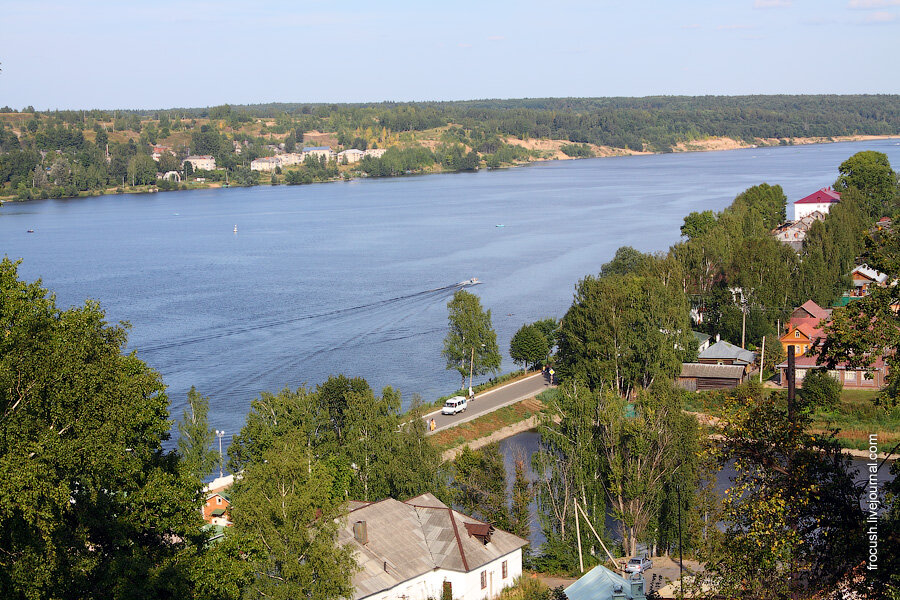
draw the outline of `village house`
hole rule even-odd
[[[231,526],[230,516],[227,511],[231,504],[231,495],[224,491],[214,491],[207,494],[206,499],[202,508],[203,520],[212,525],[225,526]]]
[[[819,190],[799,200],[795,201],[794,206],[794,221],[799,221],[804,217],[816,211],[827,214],[832,206],[840,201],[841,194],[835,191],[830,186]]]
[[[802,381],[810,371],[823,369],[827,366],[818,364],[818,356],[810,355],[810,351],[817,343],[826,337],[823,328],[831,318],[831,309],[823,308],[811,300],[794,310],[785,326],[786,332],[779,338],[786,355],[789,347],[794,346],[795,362],[795,379],[798,386],[802,385]],[[846,388],[859,388],[880,389],[884,384],[887,373],[887,366],[882,357],[877,357],[870,369],[854,367],[844,362],[838,364],[828,372]],[[776,366],[780,376],[782,386],[787,386],[787,360]]]
[[[158,162],[163,154],[166,153],[170,154],[174,156],[174,152],[172,151],[170,147],[162,145],[151,145],[151,156],[154,160]]]
[[[375,503],[351,501],[346,525],[338,531],[338,543],[350,545],[360,570],[352,576],[353,600],[384,600],[402,598],[406,600],[424,600],[446,596],[459,600],[482,600],[496,597],[503,588],[511,586],[522,573],[522,550],[527,541],[450,508],[428,493],[403,502],[390,498]]]
[[[182,165],[189,162],[194,170],[205,170],[210,171],[216,169],[216,162],[214,157],[210,155],[190,155],[182,163]]]
[[[727,365],[738,365],[749,371],[750,367],[756,362],[756,355],[753,351],[746,350],[723,340],[719,340],[706,349],[698,354],[698,363],[704,364]]]
[[[887,282],[887,275],[869,267],[868,265],[864,264],[855,267],[851,272],[851,278],[853,283],[853,287],[850,291],[850,297],[864,297],[868,295],[869,289],[873,286],[884,287]]]
[[[345,150],[341,152],[337,155],[339,163],[344,164],[342,163],[350,164],[358,162],[365,156],[365,152],[361,150],[350,148],[352,149]]]
[[[269,157],[265,157],[254,159],[250,164],[251,171],[273,172],[282,165],[280,157],[275,157],[271,156]]]
[[[303,155],[300,153],[283,153],[278,156],[282,167],[297,165],[302,163],[303,159]]]
[[[316,147],[307,147],[303,148],[303,152],[304,160],[306,156],[312,156],[316,158],[323,158],[327,161],[334,160],[337,156],[329,146],[318,146]]]
[[[710,335],[700,332],[696,331],[692,331],[693,334],[698,344],[698,352],[702,352],[706,350],[710,347],[712,339]]]
[[[676,384],[687,391],[703,391],[734,388],[747,379],[747,375],[744,366],[735,364],[683,363],[681,372],[677,379]]]
[[[806,236],[813,223],[817,221],[824,221],[825,217],[825,213],[818,211],[814,211],[795,221],[789,221],[781,225],[772,231],[772,235],[779,241],[789,246],[796,251],[800,252]]]
[[[366,157],[379,158],[383,156],[387,149],[381,148],[374,148],[365,150],[364,154]]]

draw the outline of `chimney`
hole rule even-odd
[[[717,333],[715,339],[717,344],[719,342],[721,338],[719,333]]]
[[[368,541],[367,534],[367,528],[366,521],[356,521],[353,525],[353,533],[356,540],[361,544],[366,545]]]

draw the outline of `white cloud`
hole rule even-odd
[[[869,14],[865,19],[865,23],[885,23],[895,21],[897,14],[891,13],[884,11],[880,11]]]
[[[792,0],[754,0],[754,9],[780,8],[790,7],[792,3]]]
[[[852,9],[873,9],[894,6],[900,6],[900,0],[849,0],[848,7]]]

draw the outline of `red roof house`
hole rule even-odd
[[[840,201],[841,194],[829,187],[823,188],[801,199],[794,202],[794,220],[796,221],[813,212],[817,211],[828,213],[832,205]]]

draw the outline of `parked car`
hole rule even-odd
[[[631,573],[641,573],[653,567],[652,561],[646,556],[641,557],[635,557],[630,559],[625,567],[625,571]]]
[[[440,412],[445,415],[451,415],[463,412],[467,409],[467,399],[462,396],[454,396],[446,401]]]

